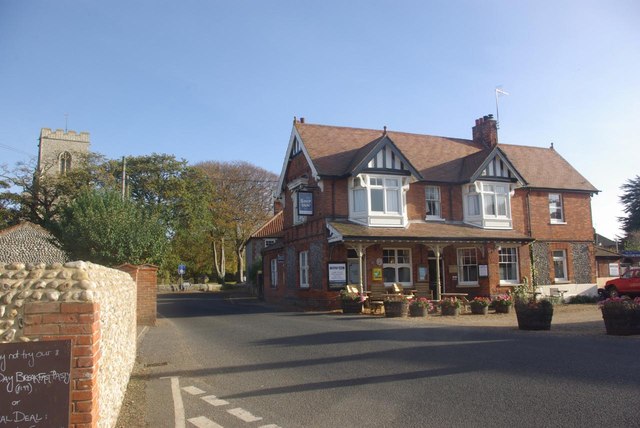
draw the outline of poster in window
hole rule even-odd
[[[426,266],[422,265],[421,264],[418,268],[418,281],[420,282],[424,282],[428,281],[428,270]]]
[[[344,287],[347,283],[347,267],[346,263],[342,262],[328,262],[328,276],[329,288],[340,288]]]
[[[298,194],[298,214],[302,216],[313,216],[313,193],[309,192],[299,191]]]
[[[382,280],[382,268],[377,267],[372,269],[372,276],[374,281],[378,281]]]

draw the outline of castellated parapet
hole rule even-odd
[[[61,129],[52,130],[48,128],[42,128],[40,133],[39,144],[38,170],[47,175],[63,174],[75,167],[82,156],[89,154],[90,138],[89,132],[65,131]]]
[[[40,138],[45,138],[72,141],[89,143],[89,132],[83,131],[78,133],[78,132],[71,130],[65,132],[65,131],[61,129],[57,129],[54,131],[48,128],[42,128],[41,131]]]

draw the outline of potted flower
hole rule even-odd
[[[462,303],[455,298],[444,298],[440,303],[441,315],[446,316],[455,316],[459,315],[459,311],[462,305]]]
[[[428,313],[433,311],[434,306],[432,302],[428,299],[424,297],[421,297],[414,299],[410,302],[409,307],[409,313],[411,317],[425,317]]]
[[[497,313],[509,313],[513,302],[512,298],[510,294],[502,294],[495,296],[492,300],[491,304],[494,309]]]
[[[488,315],[489,304],[492,302],[488,297],[475,297],[470,303],[471,310],[472,314]]]
[[[632,300],[626,296],[622,297],[612,297],[598,303],[599,308],[601,310],[607,334],[612,335],[629,335],[640,334],[640,296]]]
[[[394,295],[390,295],[385,297],[383,303],[386,317],[408,317],[409,301],[408,296],[401,294],[396,294]]]
[[[362,293],[350,291],[346,289],[340,291],[341,306],[344,314],[358,314],[362,312],[362,307],[364,302],[366,298]]]
[[[515,287],[514,294],[514,305],[518,322],[519,329],[524,330],[550,330],[553,313],[553,304],[549,299],[543,298],[538,300],[538,293],[535,291],[537,287],[529,284],[525,277],[522,285]]]

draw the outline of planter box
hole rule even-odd
[[[553,306],[543,306],[534,308],[524,305],[520,306],[516,305],[516,312],[519,330],[550,330],[553,313]]]
[[[459,308],[455,307],[442,307],[441,310],[441,315],[446,316],[458,316],[459,314]]]
[[[640,334],[640,310],[636,309],[616,308],[602,308],[602,313],[605,324],[606,331],[608,335],[633,335]]]
[[[357,301],[351,302],[353,301],[347,301],[343,300],[342,303],[342,308],[343,314],[358,314],[362,313],[362,310],[363,306],[361,302]]]
[[[408,302],[398,301],[385,301],[384,303],[385,317],[407,317],[408,315],[409,306]]]
[[[428,312],[428,311],[427,307],[423,307],[413,306],[409,305],[409,315],[412,317],[423,317],[427,316]]]
[[[471,313],[473,314],[482,315],[487,315],[488,313],[488,306],[483,306],[470,304],[471,309]]]
[[[510,313],[511,307],[511,305],[503,305],[499,304],[501,305],[495,305],[495,312],[498,313]]]

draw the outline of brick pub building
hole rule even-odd
[[[264,296],[267,301],[317,309],[338,307],[337,294],[346,284],[354,284],[366,292],[374,284],[390,285],[397,283],[408,289],[427,284],[437,299],[442,292],[463,292],[473,296],[489,296],[506,292],[526,278],[548,295],[549,286],[560,287],[569,295],[595,291],[595,272],[591,198],[598,190],[552,148],[498,144],[496,121],[490,115],[476,120],[471,140],[387,131],[309,124],[295,119],[279,181],[275,206],[282,210],[282,229],[277,242],[263,249]]]

